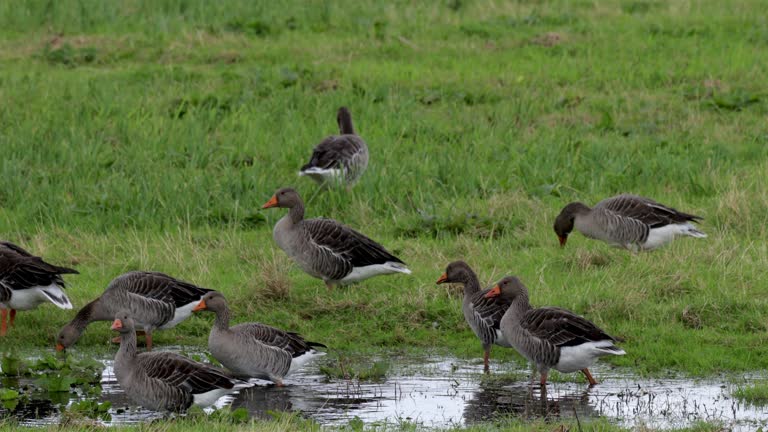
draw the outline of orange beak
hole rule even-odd
[[[112,330],[118,330],[123,328],[123,325],[121,320],[119,319],[115,319],[111,327]]]
[[[273,195],[268,202],[265,203],[262,207],[262,209],[265,209],[275,207],[278,205],[278,201],[276,196],[274,195]]]
[[[206,309],[207,307],[207,306],[204,300],[201,300],[193,309],[192,311],[195,312],[201,311]]]
[[[495,285],[489,292],[485,294],[484,298],[493,298],[498,296],[502,293],[501,292],[499,285]]]
[[[565,246],[567,241],[567,237],[565,236],[558,236],[559,240],[560,246],[563,247]]]
[[[56,351],[59,352],[64,351],[65,349],[65,348],[61,343],[57,343],[56,346]]]
[[[443,273],[436,282],[436,284],[441,284],[447,282],[448,278],[447,274],[445,273]]]

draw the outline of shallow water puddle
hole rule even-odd
[[[406,421],[429,427],[444,427],[489,421],[501,416],[512,416],[526,419],[543,418],[554,421],[577,418],[584,420],[605,417],[624,426],[644,425],[655,428],[683,427],[698,421],[718,421],[738,431],[754,430],[757,426],[768,424],[768,407],[753,407],[739,402],[729,395],[736,386],[717,379],[693,380],[680,378],[658,379],[641,379],[605,365],[592,371],[601,383],[592,389],[581,383],[550,383],[544,395],[538,386],[531,387],[528,382],[529,372],[498,363],[492,365],[493,375],[489,378],[482,376],[482,365],[462,359],[439,357],[413,358],[399,357],[390,360],[391,364],[386,379],[378,383],[328,379],[318,371],[321,360],[286,380],[287,387],[278,388],[263,382],[232,397],[219,400],[218,406],[230,404],[234,408],[244,407],[254,417],[269,418],[268,411],[298,411],[322,424],[342,425],[357,417],[367,423],[396,423]],[[102,393],[97,400],[112,402],[110,424],[143,422],[163,416],[158,413],[131,406],[117,384],[109,360],[102,377]],[[27,425],[58,423],[59,409],[49,401],[34,401],[11,411],[0,408],[0,415],[14,415]],[[70,403],[82,399],[71,393]]]

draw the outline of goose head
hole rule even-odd
[[[572,232],[576,215],[581,214],[588,213],[591,209],[584,204],[579,202],[572,202],[565,206],[555,220],[553,228],[557,235],[558,236],[561,247],[564,247],[567,241],[568,235]]]

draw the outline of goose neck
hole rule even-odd
[[[305,211],[303,203],[300,202],[291,207],[288,213],[289,218],[293,224],[297,224],[303,220]]]

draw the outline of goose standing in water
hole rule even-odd
[[[472,330],[481,341],[484,352],[484,372],[489,374],[489,361],[491,346],[495,344],[505,347],[512,347],[506,341],[500,331],[500,321],[510,304],[506,298],[499,297],[492,299],[485,296],[491,289],[482,290],[478,279],[475,273],[465,261],[455,261],[448,264],[445,271],[436,283],[461,283],[464,287],[464,296],[462,310],[466,321]]]
[[[601,201],[592,208],[578,202],[573,202],[564,207],[555,220],[554,229],[562,246],[566,245],[567,237],[574,228],[587,237],[604,241],[612,246],[625,248],[632,251],[651,250],[667,244],[679,236],[688,236],[698,238],[706,238],[706,234],[698,230],[692,223],[701,221],[702,217],[682,212],[658,203],[650,199],[634,195],[624,194]]]
[[[100,297],[89,303],[80,310],[69,324],[62,328],[57,338],[56,350],[61,351],[73,345],[80,337],[90,323],[96,321],[111,321],[118,310],[129,310],[145,333],[147,350],[152,350],[152,330],[157,329],[168,329],[174,327],[192,315],[192,310],[210,289],[202,288],[158,272],[131,271],[113,279]]]
[[[319,343],[306,341],[298,334],[281,330],[261,323],[244,323],[229,327],[230,313],[225,297],[221,293],[212,292],[205,295],[193,311],[210,311],[216,314],[216,318],[208,339],[208,346],[212,355],[236,377],[243,379],[254,378],[269,380],[279,386],[283,386],[282,378],[296,370],[312,359],[325,354],[314,348],[326,346]]]
[[[234,392],[249,385],[240,382],[221,370],[192,360],[178,354],[167,352],[138,353],[134,321],[128,310],[117,312],[111,328],[120,333],[121,345],[115,358],[114,371],[119,385],[130,399],[148,409],[160,411],[182,411],[194,404],[203,407],[214,404],[220,397]]]
[[[327,137],[314,148],[310,161],[301,168],[299,175],[309,177],[320,184],[325,184],[340,181],[350,186],[357,182],[367,167],[369,156],[367,145],[363,139],[355,133],[350,112],[345,106],[338,109],[337,118],[340,134]]]
[[[501,298],[511,304],[501,320],[500,327],[505,340],[521,354],[535,365],[541,375],[540,384],[545,387],[549,368],[565,373],[581,371],[592,386],[598,383],[588,370],[600,357],[610,355],[625,355],[624,351],[613,344],[618,340],[607,334],[590,321],[570,311],[555,307],[532,308],[529,302],[527,289],[517,277],[505,277],[484,295],[489,298]]]
[[[37,308],[42,303],[49,302],[62,309],[72,309],[72,304],[64,292],[65,284],[62,274],[79,274],[76,270],[69,268],[56,266],[46,262],[40,257],[34,256],[19,246],[9,242],[0,241],[0,336],[5,336],[7,331],[6,317],[10,315],[9,325],[13,327],[17,310],[29,310]]]
[[[273,232],[274,240],[305,272],[324,281],[328,288],[338,284],[343,285],[360,281],[379,275],[397,273],[412,273],[401,260],[390,253],[382,246],[366,236],[334,220],[322,218],[304,219],[304,205],[298,193],[290,188],[283,188],[278,190],[262,208],[288,208],[289,212],[276,223]]]

